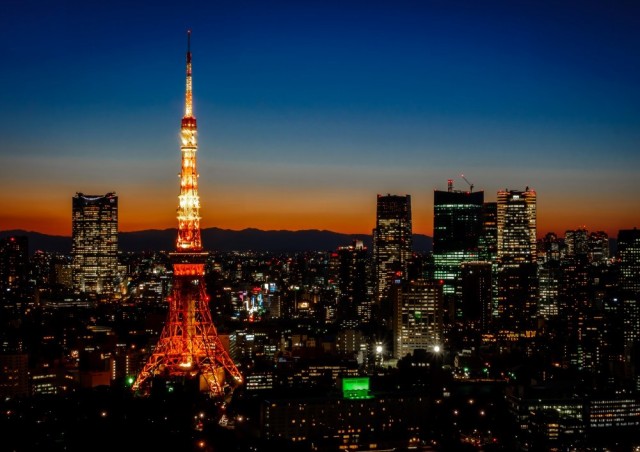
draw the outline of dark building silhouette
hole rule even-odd
[[[619,286],[623,312],[624,356],[628,374],[634,381],[636,390],[640,390],[640,230],[636,228],[627,230],[620,230],[618,234],[617,249],[617,259],[619,267]]]
[[[338,289],[339,293],[337,311],[337,319],[342,328],[356,327],[359,323],[369,321],[371,314],[370,301],[367,292],[367,264],[368,258],[367,249],[361,240],[354,240],[352,245],[339,247],[333,256],[336,260],[335,269]]]
[[[548,232],[541,241],[538,251],[538,259],[539,263],[545,263],[553,261],[559,261],[564,254],[564,249],[562,240],[553,232]]]
[[[463,316],[463,322],[470,325],[472,330],[484,332],[488,330],[492,320],[492,265],[488,262],[466,262],[461,264],[461,273],[459,281],[459,291],[461,296],[461,300]]]
[[[480,260],[495,263],[497,258],[497,237],[498,233],[497,224],[497,202],[484,202],[482,209],[482,228],[479,240],[479,254]]]
[[[592,263],[600,265],[601,264],[606,264],[610,257],[609,236],[603,231],[596,231],[589,234],[588,243],[588,253],[589,259]]]
[[[479,239],[482,231],[483,221],[483,214],[484,192],[477,192],[454,190],[450,179],[447,191],[434,190],[434,220],[433,243],[434,279],[443,281],[443,289],[446,306],[453,306],[454,312],[449,312],[449,319],[462,319],[463,315],[459,293],[456,297],[456,287],[461,271],[460,265],[464,262],[479,260]]]
[[[11,292],[15,292],[24,286],[28,279],[29,271],[28,238],[25,236],[17,236],[0,239],[0,288],[3,297],[9,296]]]
[[[29,385],[28,356],[26,353],[0,353],[0,368],[2,371],[0,374],[0,397],[25,397],[29,395]]]
[[[490,262],[492,267],[492,284],[491,317],[496,317],[498,310],[498,302],[497,277],[498,268],[497,253],[497,242],[498,230],[497,226],[498,222],[497,215],[497,202],[486,202],[483,204],[482,217],[482,231],[479,240],[479,260],[485,262]]]
[[[569,256],[578,256],[587,255],[588,251],[588,231],[584,228],[573,230],[567,230],[565,233],[565,237],[564,241],[566,249],[566,254]]]
[[[620,230],[618,234],[617,245],[617,259],[619,263],[620,271],[620,277],[619,284],[621,290],[627,293],[636,295],[640,294],[640,230],[636,228],[627,230]]]

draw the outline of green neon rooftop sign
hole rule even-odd
[[[373,398],[369,394],[370,382],[368,377],[349,377],[342,379],[342,387],[343,397],[347,399],[360,399]]]

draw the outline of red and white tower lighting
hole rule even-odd
[[[193,111],[192,82],[192,68],[189,30],[186,60],[186,82],[185,113],[182,119],[181,132],[181,167],[178,215],[178,235],[175,252],[171,254],[173,269],[173,286],[168,316],[157,346],[131,388],[140,394],[148,394],[155,379],[198,379],[200,390],[216,397],[222,396],[242,381],[242,376],[223,346],[211,317],[204,278],[207,253],[202,250],[199,209],[200,205],[197,184],[196,154],[197,150],[197,126]]]

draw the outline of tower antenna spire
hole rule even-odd
[[[190,49],[190,44],[191,30],[187,30],[187,42],[186,65],[186,79],[185,102],[185,113],[184,118],[191,118],[195,119],[193,116],[193,105],[192,82],[192,57]]]

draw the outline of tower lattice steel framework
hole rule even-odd
[[[181,170],[179,203],[177,219],[179,224],[176,251],[171,254],[173,269],[173,286],[167,320],[155,349],[131,388],[138,393],[148,394],[154,378],[177,378],[199,379],[199,389],[215,397],[224,396],[226,390],[242,382],[242,376],[222,344],[212,319],[208,304],[209,298],[206,292],[204,277],[207,252],[202,250],[199,211],[200,205],[197,187],[196,155],[197,147],[197,126],[193,111],[192,84],[192,69],[189,30],[186,60],[186,81],[185,112],[181,125]]]

